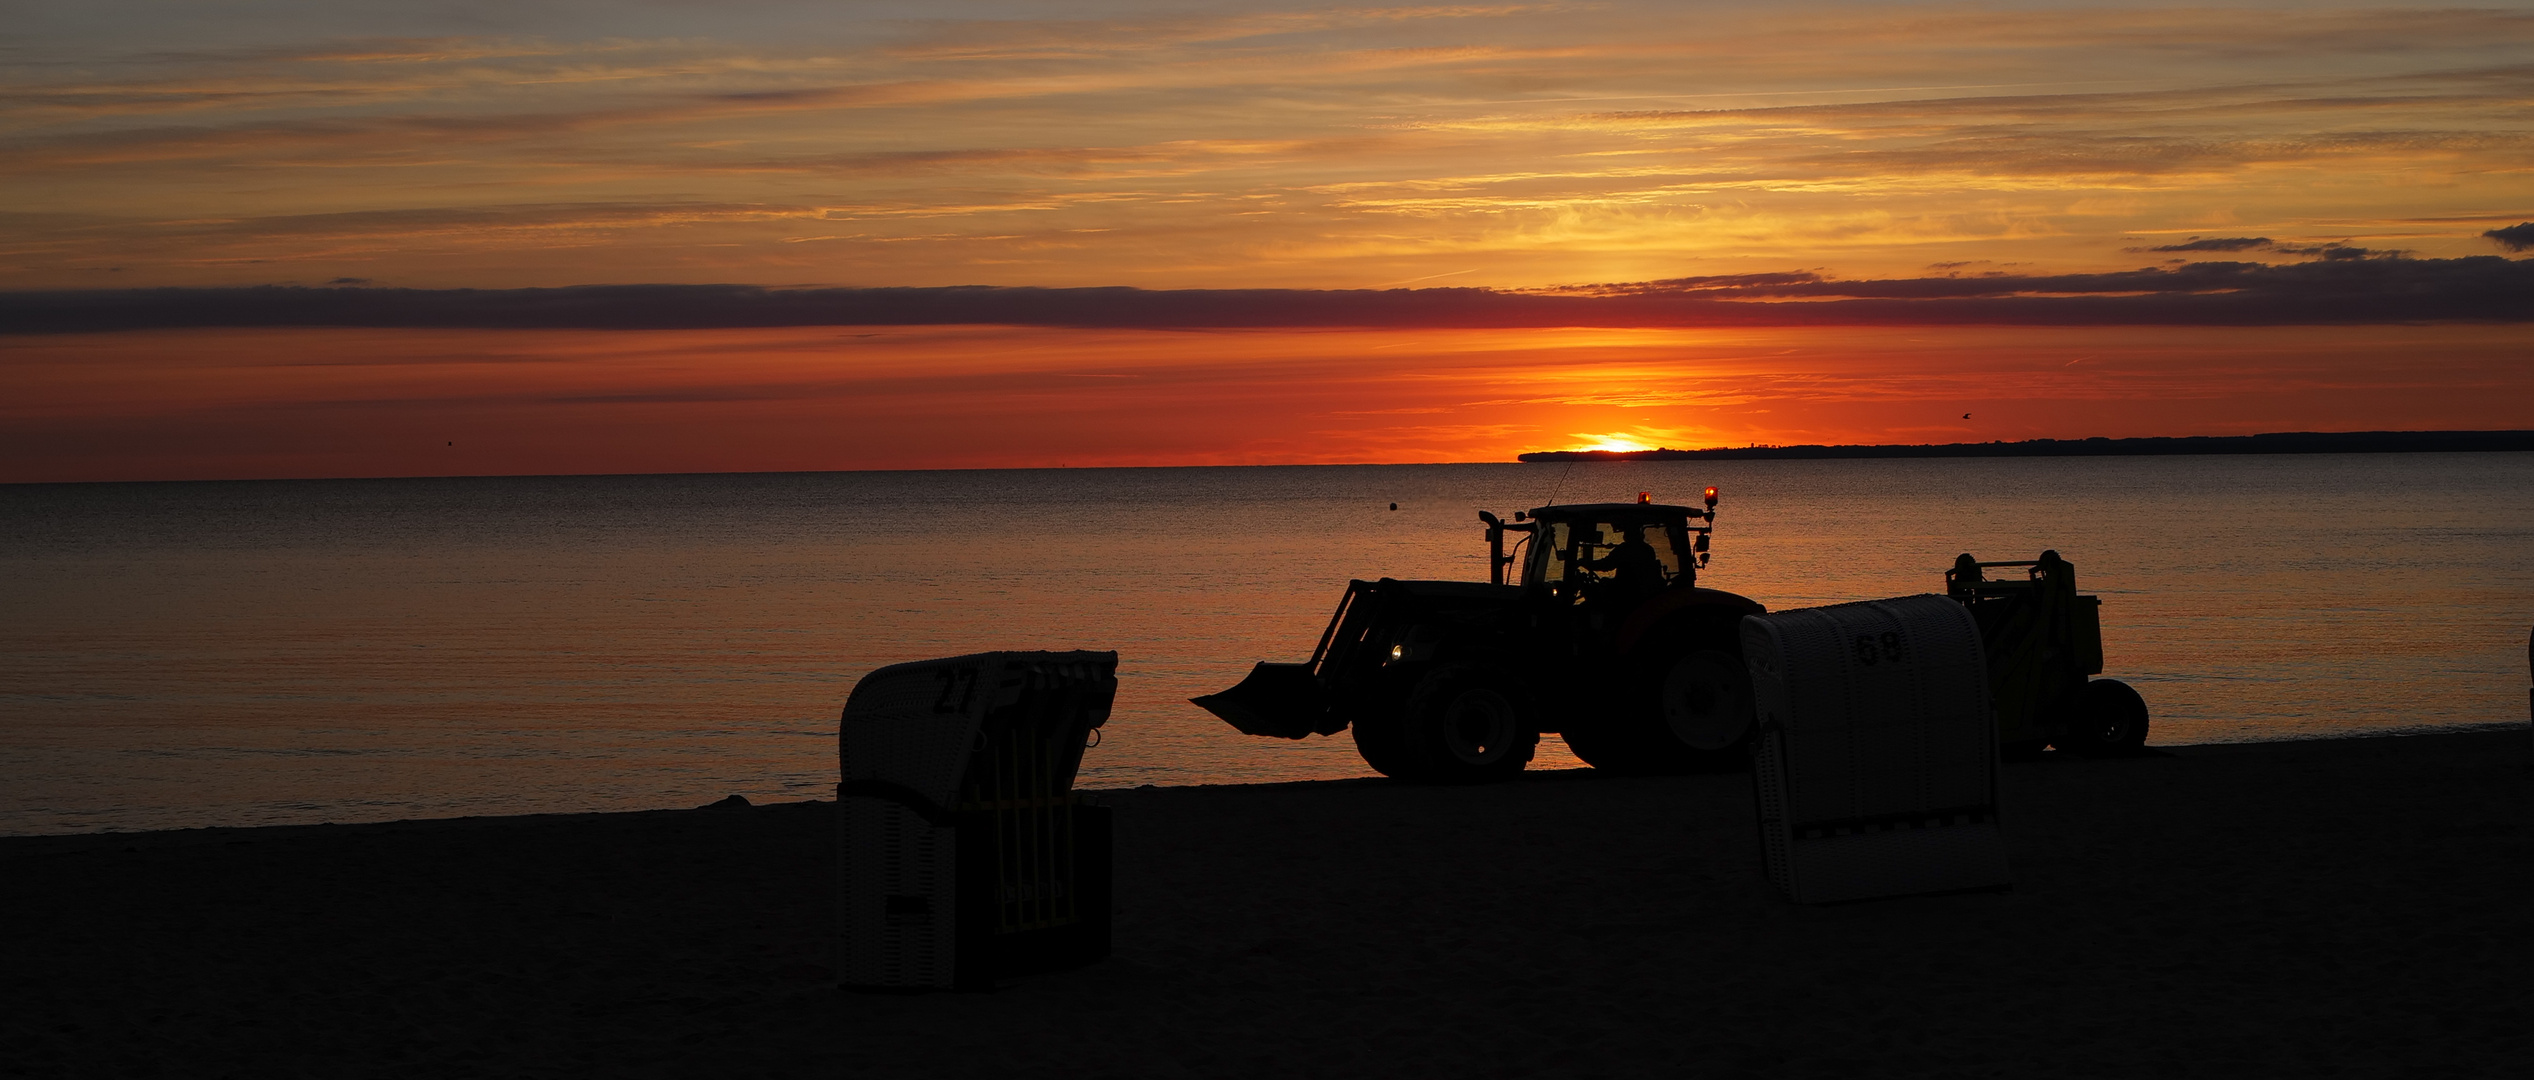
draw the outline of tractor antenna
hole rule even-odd
[[[1571,472],[1575,462],[1570,457],[1557,483],[1553,487],[1545,506],[1555,506],[1555,497],[1562,489],[1563,484]]]

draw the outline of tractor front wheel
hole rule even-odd
[[[1400,771],[1380,770],[1394,777],[1436,783],[1478,783],[1508,780],[1519,774],[1532,758],[1539,736],[1510,687],[1474,667],[1456,666],[1431,672],[1410,696],[1399,726]]]
[[[2117,757],[2136,753],[2144,744],[2149,728],[2149,712],[2140,694],[2125,683],[2110,678],[2089,680],[2077,694],[2069,713],[2067,735],[2056,743],[2062,749],[2086,757]]]
[[[1406,726],[1394,702],[1389,710],[1365,710],[1352,718],[1349,730],[1360,757],[1375,771],[1385,776],[1400,779],[1414,779],[1416,761],[1406,747]]]

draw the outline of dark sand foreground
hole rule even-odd
[[[1489,789],[1432,789],[1363,782],[1119,791],[1117,955],[1091,968],[1013,981],[994,994],[860,995],[829,988],[832,807],[818,803],[724,810],[0,840],[0,1076],[1042,1076],[2523,1076],[2534,1058],[2534,836],[2525,730],[2180,749],[2169,759],[2011,764],[2004,772],[2015,890],[1802,909],[1766,885],[1746,777],[1629,780],[1556,772]]]

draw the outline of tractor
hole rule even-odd
[[[1246,734],[1294,739],[1349,730],[1364,761],[1385,776],[1424,782],[1463,783],[1510,779],[1529,763],[1541,732],[1559,732],[1575,755],[1599,770],[1625,774],[1670,774],[1741,769],[1754,723],[1750,679],[1741,654],[1740,620],[1767,610],[1752,599],[1696,584],[1709,558],[1718,494],[1709,486],[1700,509],[1651,502],[1557,505],[1516,513],[1509,523],[1484,510],[1490,581],[1352,580],[1308,662],[1259,662],[1241,684],[1191,700]],[[2048,550],[2036,561],[1983,563],[1965,553],[1945,575],[1948,596],[1968,607],[1981,631],[2004,755],[2027,757],[2051,745],[2081,756],[2137,754],[2147,731],[2147,708],[2134,690],[2116,680],[2088,679],[2103,670],[2097,597],[2076,594],[2073,567]],[[1987,571],[2020,568],[2025,574],[1993,577]]]
[[[1531,760],[1541,731],[1558,731],[1575,754],[1598,769],[1621,773],[1662,774],[1739,768],[1752,724],[1750,680],[1741,660],[1738,627],[1743,616],[1766,611],[1751,599],[1695,584],[1708,558],[1718,494],[1711,486],[1700,508],[1655,503],[1643,492],[1637,502],[1560,505],[1515,513],[1512,523],[1481,511],[1490,553],[1490,581],[1352,580],[1310,660],[1299,664],[1260,662],[1237,687],[1191,700],[1248,734],[1294,739],[1349,730],[1364,761],[1386,776],[1427,782],[1462,783],[1511,778]]]

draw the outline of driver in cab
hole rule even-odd
[[[1632,530],[1620,530],[1623,539],[1600,559],[1584,559],[1580,565],[1593,572],[1611,574],[1609,589],[1613,599],[1631,603],[1660,591],[1666,583],[1661,560],[1655,549]]]

